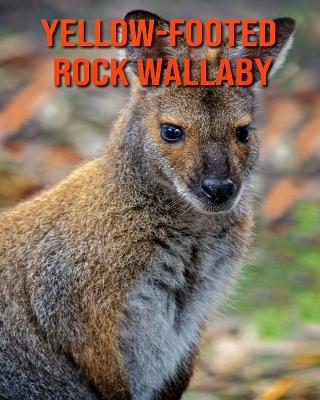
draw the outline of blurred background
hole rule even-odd
[[[81,49],[63,50],[58,47],[46,50],[45,37],[40,24],[40,18],[84,18],[89,22],[99,17],[107,24],[111,19],[123,17],[127,11],[136,8],[143,8],[170,18],[262,18],[291,15],[298,23],[295,42],[285,66],[263,93],[264,113],[260,132],[262,144],[261,158],[256,177],[257,192],[261,194],[257,200],[256,211],[256,238],[250,263],[246,268],[233,297],[226,305],[220,316],[211,321],[203,341],[200,361],[185,399],[249,399],[264,400],[287,399],[320,399],[320,105],[320,1],[274,0],[244,0],[240,1],[224,0],[157,1],[61,0],[0,0],[0,210],[4,210],[65,176],[80,162],[101,153],[113,120],[126,103],[129,93],[127,88],[54,88],[53,83],[52,59],[60,55],[94,58],[98,56],[113,57],[114,50]]]

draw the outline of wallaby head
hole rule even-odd
[[[128,134],[131,143],[130,147],[135,153],[135,158],[140,164],[140,173],[148,176],[148,180],[157,180],[170,187],[188,204],[203,212],[219,212],[234,209],[247,189],[251,171],[257,159],[259,143],[256,127],[256,99],[259,76],[255,73],[255,82],[251,87],[229,86],[194,86],[188,87],[174,85],[155,87],[139,87],[139,82],[134,85]],[[126,48],[126,56],[134,73],[136,72],[138,58],[161,58],[165,60],[175,57],[182,64],[183,58],[193,58],[193,74],[197,77],[199,65],[196,61],[200,54],[208,60],[212,77],[216,74],[219,60],[224,57],[234,61],[239,57],[267,59],[273,58],[272,73],[276,70],[284,58],[289,47],[294,29],[294,21],[289,18],[275,19],[277,34],[277,41],[273,47],[241,47],[240,41],[235,47],[229,47],[226,40],[220,48],[199,51],[188,47],[183,38],[179,37],[176,48],[170,47],[168,37],[162,36],[156,38],[152,47],[134,47],[130,45]],[[158,16],[145,11],[132,11],[126,15],[126,20],[155,20],[155,27],[164,30],[169,30],[168,22]]]

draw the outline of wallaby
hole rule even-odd
[[[210,311],[215,310],[229,290],[246,256],[251,239],[252,220],[250,178],[258,153],[256,96],[258,81],[251,87],[224,86],[206,87],[140,87],[136,77],[131,94],[109,136],[106,149],[102,156],[81,166],[55,187],[1,214],[0,229],[0,399],[121,399],[147,400],[180,399],[189,382],[202,331]],[[223,46],[205,53],[213,70],[221,57],[272,57],[275,70],[288,49],[294,29],[294,21],[289,18],[276,19],[277,41],[275,46],[245,48]],[[182,38],[176,48],[169,48],[167,37],[162,36],[149,48],[127,46],[126,55],[134,75],[137,57],[176,57],[180,60],[194,55]],[[168,21],[146,11],[134,11],[127,14],[126,19],[154,19],[157,27],[168,30]]]

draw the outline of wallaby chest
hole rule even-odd
[[[188,357],[197,345],[201,328],[210,310],[223,294],[224,288],[228,281],[231,267],[235,261],[233,256],[230,252],[230,244],[231,238],[229,228],[219,229],[211,223],[205,228],[200,228],[178,231],[165,238],[156,238],[156,248],[155,253],[148,267],[141,278],[127,295],[125,315],[121,328],[122,336],[122,349],[128,373],[129,387],[134,399],[151,400],[157,391],[161,390],[170,380],[174,380],[178,369],[188,363]]]

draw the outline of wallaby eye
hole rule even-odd
[[[184,136],[184,132],[181,128],[174,125],[168,124],[162,124],[160,128],[161,130],[161,136],[165,141],[170,142],[177,142],[181,140]]]
[[[244,144],[248,143],[250,135],[250,126],[241,126],[243,127],[238,127],[236,130],[236,135],[239,141]]]

